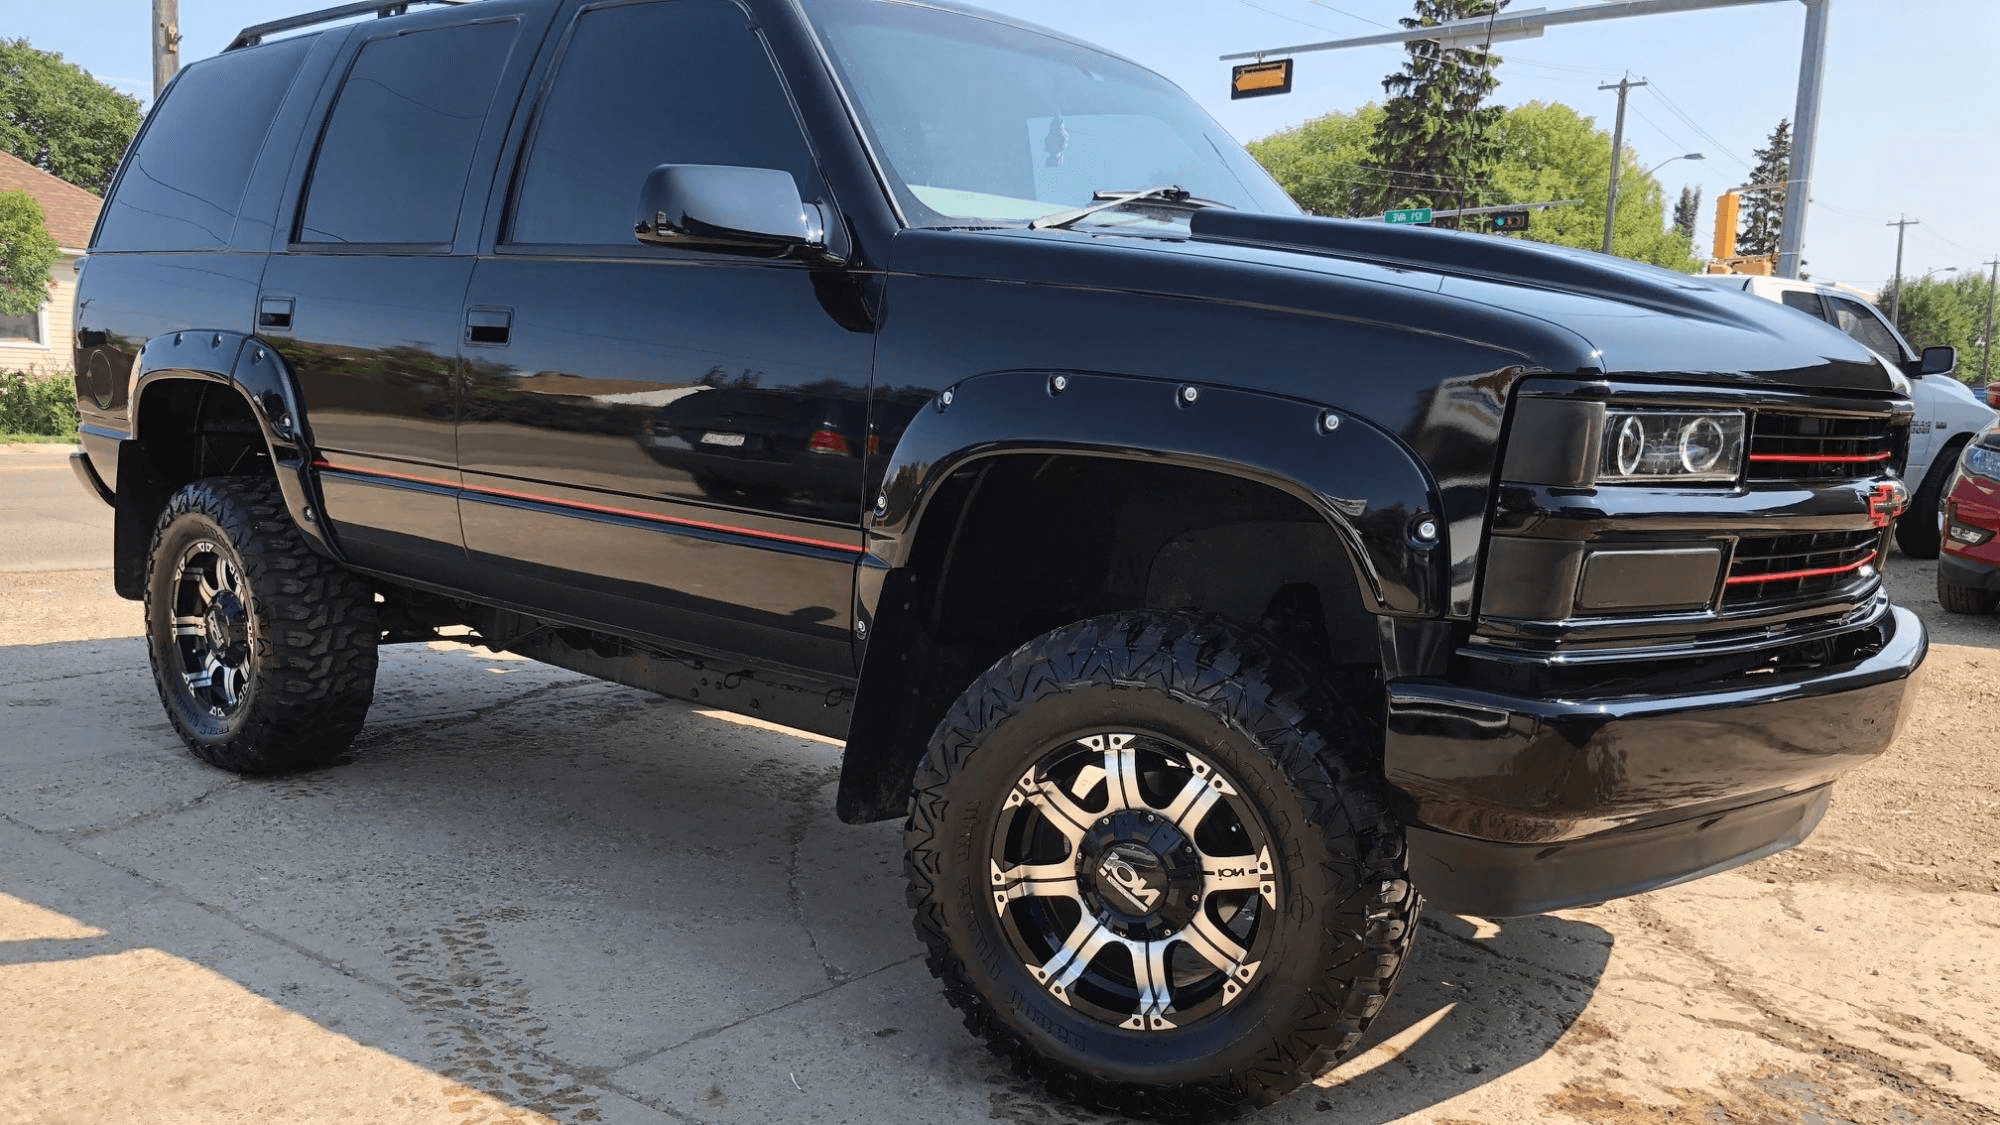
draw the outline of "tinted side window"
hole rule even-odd
[[[226,247],[247,182],[272,121],[311,44],[308,37],[223,54],[189,66],[154,113],[107,206],[95,248],[106,250],[211,250]]]
[[[1855,301],[1829,295],[1826,299],[1833,313],[1836,326],[1883,357],[1893,362],[1901,362],[1903,353],[1895,338],[1871,310]]]
[[[449,244],[453,239],[472,157],[518,27],[509,21],[416,32],[370,42],[359,52],[331,111],[314,164],[297,239],[307,243]]]
[[[1811,292],[1788,290],[1780,294],[1782,303],[1819,319],[1826,320],[1818,294]]]
[[[510,241],[522,243],[631,246],[638,193],[647,172],[664,163],[733,165],[790,171],[806,200],[824,198],[813,160],[777,74],[742,10],[726,0],[668,0],[585,9],[575,21],[540,113],[515,196]]]

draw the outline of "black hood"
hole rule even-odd
[[[1614,375],[1663,376],[1686,380],[1884,393],[1907,393],[1902,377],[1862,345],[1827,324],[1781,304],[1719,289],[1678,273],[1592,252],[1503,238],[1360,221],[1257,214],[1217,208],[1192,214],[1190,245],[1282,254],[1295,267],[1302,258],[1316,259],[1324,273],[1348,274],[1352,266],[1377,266],[1428,279],[1422,285],[1436,294],[1561,326],[1587,343],[1589,354],[1572,368],[1555,354],[1543,357],[1550,370],[1595,370]]]

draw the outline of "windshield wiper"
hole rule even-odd
[[[1030,229],[1050,229],[1065,228],[1095,213],[1137,203],[1161,203],[1193,209],[1212,207],[1230,208],[1229,204],[1194,196],[1185,189],[1174,185],[1166,185],[1137,190],[1095,191],[1092,199],[1099,201],[1084,207],[1055,213],[1032,220],[1029,224]]]

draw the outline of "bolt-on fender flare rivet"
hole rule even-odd
[[[1341,423],[1340,417],[1334,410],[1327,410],[1322,413],[1319,419],[1319,425],[1322,433],[1331,433],[1338,429]]]
[[[302,515],[304,520],[309,523],[316,523],[316,514],[313,508],[309,505],[302,508]]]
[[[1435,518],[1428,516],[1420,516],[1412,523],[1412,537],[1421,544],[1434,544],[1439,538],[1439,526]]]
[[[1052,395],[1056,395],[1061,393],[1066,390],[1068,383],[1066,376],[1060,375],[1055,375],[1050,378],[1049,383],[1049,390]]]
[[[855,636],[859,639],[866,639],[869,631],[867,622],[864,620],[857,620],[854,627]]]
[[[874,504],[874,509],[878,514],[886,512],[888,505],[886,494],[878,494]]]
[[[941,408],[949,408],[953,403],[955,398],[954,391],[948,388],[943,391],[940,395],[939,400]]]
[[[1200,391],[1198,387],[1191,385],[1183,385],[1180,389],[1178,394],[1179,400],[1183,405],[1190,405],[1196,403],[1200,396]]]

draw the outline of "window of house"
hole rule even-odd
[[[22,316],[0,316],[0,340],[25,340],[37,344],[43,343],[41,325],[41,315],[39,311]]]
[[[667,0],[584,9],[573,24],[553,82],[541,107],[514,200],[509,241],[534,244],[635,246],[633,231],[639,193],[648,172],[660,164],[707,164],[778,169],[790,172],[805,200],[825,197],[815,165],[782,83],[743,10],[727,0]],[[674,54],[670,65],[661,62],[661,44],[700,44],[700,49]]]
[[[297,238],[302,243],[413,244],[448,245],[453,241],[474,152],[518,28],[512,20],[421,31],[374,40],[360,50],[330,114],[314,163]]]

